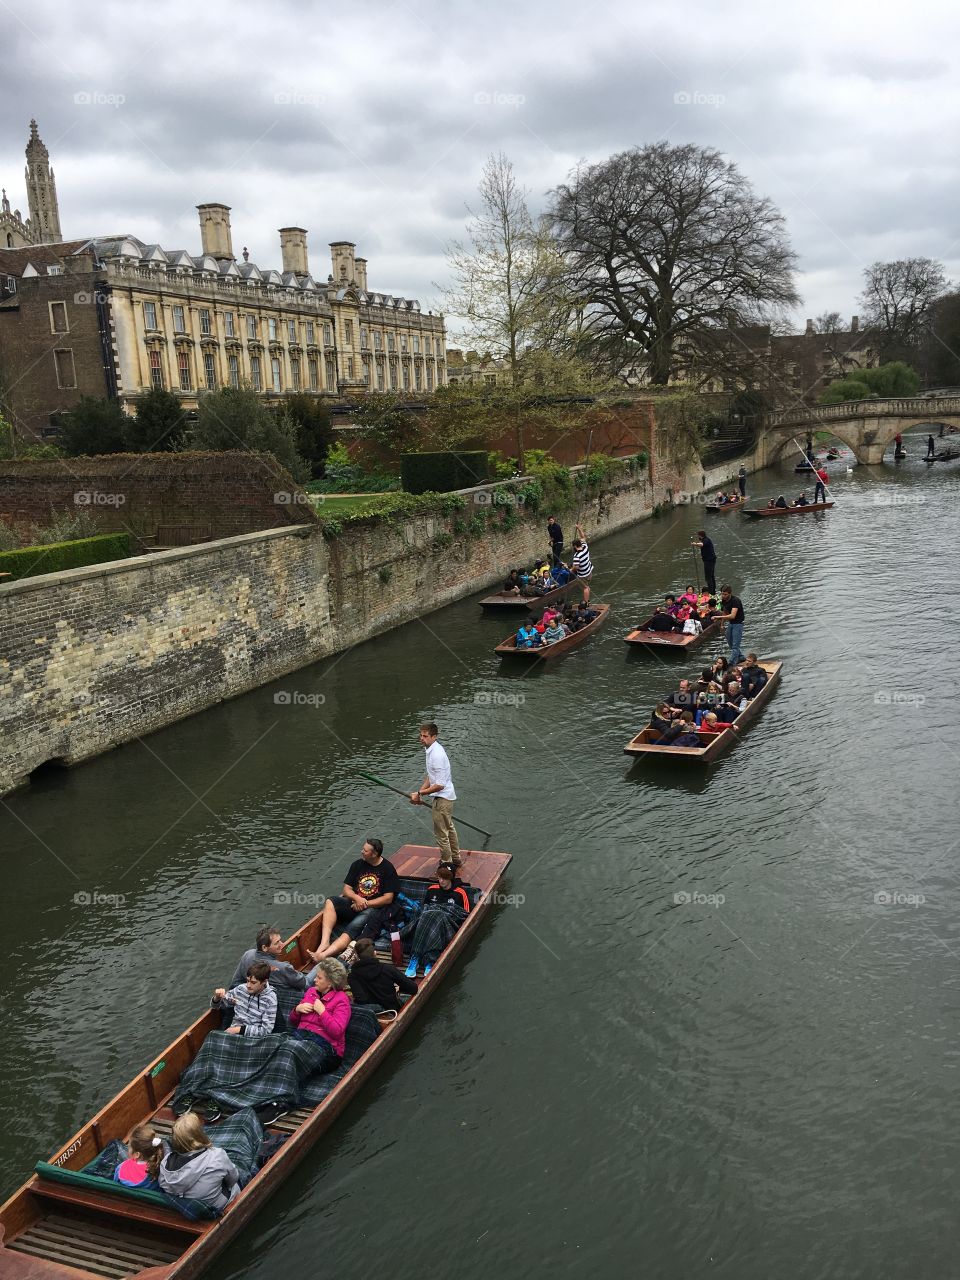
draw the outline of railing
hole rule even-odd
[[[939,415],[960,415],[960,396],[945,397],[917,397],[861,400],[818,406],[803,410],[786,410],[770,412],[762,415],[760,419],[761,430],[767,430],[775,426],[801,425],[874,416],[918,416],[932,421]]]

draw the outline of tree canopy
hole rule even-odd
[[[885,354],[903,354],[915,349],[923,340],[927,327],[931,307],[947,288],[947,281],[942,263],[924,256],[888,262],[876,262],[864,269],[864,289],[859,298],[863,317],[868,326],[874,330]]]
[[[843,378],[830,383],[820,396],[820,403],[827,404],[866,399],[908,396],[915,395],[919,389],[920,383],[919,375],[905,363],[897,361],[876,367],[854,370]]]

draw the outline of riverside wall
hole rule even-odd
[[[497,582],[508,565],[523,563],[545,548],[545,512],[513,511],[510,521],[486,518],[483,530],[462,530],[481,507],[471,507],[459,517],[434,517],[347,523],[342,534],[328,541],[314,524],[276,528],[100,565],[0,585],[0,795],[28,781],[33,770],[52,762],[72,765],[250,690]],[[682,488],[683,479],[661,466],[655,485],[647,473],[625,474],[585,503],[579,517],[590,539],[598,538],[636,523]],[[558,512],[572,541],[576,511]]]

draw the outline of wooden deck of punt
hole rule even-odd
[[[503,592],[495,593],[480,600],[480,607],[488,611],[518,609],[524,608],[529,612],[539,605],[557,599],[575,585],[576,579],[572,580],[563,586],[556,587],[545,593],[533,596],[513,595]]]
[[[0,1209],[0,1276],[5,1280],[95,1280],[105,1277],[151,1280],[182,1280],[199,1275],[289,1175],[416,1018],[428,997],[456,964],[491,907],[487,896],[503,877],[512,858],[508,853],[464,851],[464,879],[484,894],[413,997],[317,1108],[291,1111],[270,1129],[291,1136],[216,1221],[190,1222],[174,1210],[124,1197],[122,1193],[77,1188],[32,1176]],[[173,1114],[168,1105],[184,1069],[193,1059],[208,1032],[219,1027],[219,1012],[209,1009],[55,1154],[50,1161],[67,1170],[80,1171],[112,1138],[127,1138],[134,1125],[150,1121],[163,1133],[173,1124]],[[401,876],[433,879],[437,860],[436,847],[405,845],[390,857]],[[322,913],[317,914],[287,942],[284,955],[301,969],[309,966],[306,949],[317,947]]]
[[[740,499],[735,501],[719,504],[714,503],[705,505],[706,512],[714,514],[725,514],[737,509],[742,509],[745,505],[746,499]]]
[[[727,729],[717,734],[698,733],[700,740],[704,745],[700,748],[659,746],[651,740],[656,733],[648,727],[635,736],[623,749],[626,754],[647,758],[671,758],[708,764],[713,762],[718,756],[731,747],[748,723],[758,715],[777,687],[781,678],[782,662],[769,660],[758,663],[767,671],[769,678],[767,683]]]
[[[569,652],[580,645],[599,629],[607,619],[610,606],[597,603],[598,617],[581,629],[550,645],[529,649],[516,649],[516,633],[495,647],[494,652],[502,656],[507,656],[530,660],[545,660],[555,658]]]
[[[720,632],[722,625],[718,620],[711,621],[698,635],[685,635],[680,632],[661,632],[645,631],[644,629],[652,619],[653,614],[640,627],[629,632],[624,638],[625,643],[637,646],[663,648],[674,651],[683,652],[696,647],[702,643],[709,637]]]
[[[746,509],[743,514],[750,519],[796,515],[828,510],[834,506],[833,501],[818,503],[809,503],[803,506],[780,508],[775,507],[771,508]]]

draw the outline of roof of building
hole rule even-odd
[[[61,263],[63,259],[81,252],[91,242],[87,240],[73,240],[54,244],[41,244],[12,248],[0,248],[0,273],[21,276],[28,266],[54,265]]]

